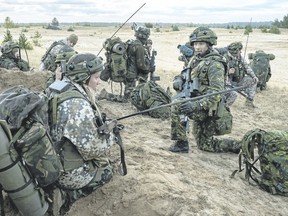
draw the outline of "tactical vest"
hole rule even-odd
[[[233,58],[227,54],[226,53],[225,58],[227,59],[228,67],[228,72],[229,70],[229,69],[234,68],[235,70],[236,71],[232,74],[228,74],[230,80],[234,82],[239,82],[244,78],[245,74],[245,68],[242,59],[242,55],[240,59]]]
[[[190,59],[191,67],[191,80],[192,82],[194,78],[198,78],[199,80],[199,95],[203,95],[206,94],[207,87],[209,86],[208,73],[209,68],[212,64],[214,62],[219,62],[223,64],[224,66],[224,77],[226,72],[227,74],[227,68],[226,63],[222,56],[215,52],[213,52],[202,58],[199,60],[197,56],[193,56],[191,60]],[[214,106],[209,109],[216,111],[218,105],[216,103]]]

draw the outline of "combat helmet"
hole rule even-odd
[[[58,51],[60,52],[56,55],[55,59],[55,63],[59,63],[62,61],[60,60],[65,60],[67,63],[70,58],[71,57],[75,54],[77,54],[77,53],[74,49],[67,45],[65,45]]]
[[[146,27],[142,26],[140,26],[136,28],[135,31],[135,37],[146,40],[149,38],[150,34],[150,29]]]
[[[9,41],[5,43],[1,48],[2,55],[3,54],[7,54],[11,53],[14,48],[18,48],[19,50],[19,45],[16,43],[12,41]]]
[[[72,43],[75,45],[76,44],[78,40],[78,36],[75,34],[71,34],[67,39]]]
[[[239,51],[242,50],[243,46],[241,42],[234,42],[229,45],[228,46],[228,50],[231,54],[235,54]]]
[[[103,70],[104,66],[102,62],[102,59],[93,54],[89,53],[85,53],[81,54],[76,54],[72,56],[69,60],[67,64],[67,68],[66,77],[75,82],[81,84],[83,83],[90,78],[91,75],[97,72],[101,72]]]
[[[190,41],[190,43],[192,46],[194,42],[206,42],[211,45],[217,45],[217,37],[215,33],[210,29],[207,27],[199,27],[195,29],[189,37]]]

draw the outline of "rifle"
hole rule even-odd
[[[241,86],[231,89],[223,90],[218,92],[210,93],[211,94],[202,95],[190,98],[184,98],[181,100],[177,100],[168,104],[166,104],[151,108],[134,113],[121,117],[115,120],[117,120],[117,121],[121,120],[134,116],[149,112],[154,110],[162,108],[167,107],[181,103],[183,103],[189,101],[196,101],[206,97],[208,97],[220,94],[224,94],[231,91],[239,90],[247,88],[249,86]]]
[[[122,25],[114,32],[110,38],[111,39],[115,34],[116,36],[116,34],[129,20],[143,7],[145,7],[143,6],[147,3],[145,3],[135,11]],[[99,56],[99,55],[103,49],[103,45],[102,47],[98,53],[97,56]]]
[[[160,76],[154,76],[155,68],[156,68],[155,61],[155,57],[157,54],[157,50],[156,52],[153,48],[152,53],[150,61],[150,80],[156,82],[154,81],[158,81],[160,80]]]
[[[191,83],[190,79],[191,81],[191,68],[185,68],[185,69],[181,71],[181,76],[183,81],[184,80],[185,81],[181,89],[178,90],[181,91],[181,92],[174,96],[172,96],[172,100],[180,98],[188,98],[199,95],[198,94],[199,84],[199,80],[198,78],[194,78]]]
[[[238,93],[250,101],[253,101],[253,99],[249,98],[245,93],[240,90],[237,90]],[[235,89],[235,86],[227,84],[225,84],[225,87],[229,87],[231,89]]]

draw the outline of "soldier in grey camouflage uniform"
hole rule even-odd
[[[72,203],[79,198],[88,194],[107,183],[111,180],[113,173],[111,164],[107,154],[109,149],[114,142],[114,135],[109,128],[105,133],[100,130],[100,126],[104,124],[102,116],[95,101],[95,92],[100,80],[99,76],[103,68],[102,60],[94,54],[77,54],[71,57],[67,64],[67,71],[65,76],[61,82],[66,85],[65,90],[61,92],[62,90],[54,91],[53,84],[50,87],[50,104],[57,105],[57,112],[52,112],[50,121],[51,132],[52,138],[63,162],[64,171],[57,181],[57,185],[61,190],[65,202],[61,209],[62,212],[67,210]]]
[[[218,139],[212,136],[218,135],[216,125],[218,120],[225,116],[220,114],[220,109],[227,114],[230,115],[230,127],[232,127],[232,116],[228,109],[224,107],[224,104],[220,102],[222,96],[219,94],[213,96],[207,97],[197,101],[193,101],[186,102],[180,105],[172,106],[171,111],[171,139],[176,140],[174,144],[170,146],[169,150],[173,152],[181,152],[188,153],[189,147],[186,131],[187,122],[181,118],[183,115],[188,117],[193,120],[193,132],[198,148],[205,151],[214,152],[239,152],[240,148],[235,140],[225,139]],[[224,90],[224,85],[225,59],[216,51],[211,47],[217,43],[217,36],[213,31],[205,27],[199,27],[194,30],[190,37],[190,42],[193,47],[195,53],[189,62],[187,67],[191,69],[191,81],[196,78],[199,80],[198,95],[203,95],[218,92]],[[179,76],[177,76],[174,81],[173,85],[175,90],[177,89],[177,85],[182,85],[179,81]]]
[[[56,57],[58,53],[59,53],[62,48],[63,51],[63,47],[68,46],[72,49],[74,49],[74,47],[77,43],[78,39],[78,36],[74,34],[71,34],[70,36],[62,40],[56,41],[53,42],[47,50],[45,54],[43,55],[41,59],[41,63],[39,67],[40,72],[41,71],[45,70],[49,70],[54,72],[56,70],[57,66],[55,62]]]
[[[227,59],[228,73],[227,82],[232,84],[231,85],[235,87],[240,86],[250,86],[244,90],[245,93],[247,97],[246,104],[249,107],[255,107],[253,103],[256,92],[257,85],[258,79],[252,69],[241,54],[241,49],[242,51],[243,46],[241,42],[232,42],[228,47],[228,52],[223,56]],[[232,105],[236,99],[235,94],[234,95],[232,91],[230,94],[226,95],[226,99],[228,104]]]
[[[1,48],[2,55],[0,57],[0,67],[8,69],[18,69],[22,71],[29,71],[30,68],[28,62],[25,62],[27,61],[21,59],[20,51],[19,46],[17,43],[10,41],[6,42]]]

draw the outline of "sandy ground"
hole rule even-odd
[[[288,215],[287,197],[275,196],[261,190],[251,182],[246,181],[243,173],[236,174],[234,178],[230,178],[231,173],[238,168],[238,155],[226,153],[209,153],[198,150],[194,141],[193,135],[189,133],[190,152],[186,154],[178,154],[172,153],[167,150],[172,143],[170,139],[170,119],[164,120],[154,119],[148,116],[139,115],[120,121],[126,128],[121,132],[126,151],[126,160],[128,168],[128,174],[123,177],[116,172],[112,181],[108,184],[84,198],[79,199],[68,212],[67,216],[149,216],[196,216],[217,215],[234,216],[255,215],[259,216],[274,215],[281,216]],[[233,118],[233,131],[229,136],[239,140],[249,129],[260,128],[267,130],[287,130],[288,113],[287,106],[288,102],[287,91],[288,80],[286,63],[288,55],[288,32],[283,31],[281,35],[265,34],[256,29],[249,37],[247,53],[262,49],[266,52],[275,54],[276,58],[271,62],[272,72],[272,77],[268,85],[268,90],[256,94],[255,103],[258,108],[249,111],[244,105],[245,99],[240,95],[232,108]],[[193,28],[187,28],[178,32],[164,31],[160,33],[152,33],[151,38],[158,53],[156,74],[161,76],[160,86],[171,87],[173,77],[181,71],[182,63],[177,60],[179,53],[176,46],[186,42]],[[48,73],[35,71],[26,73],[0,70],[0,90],[2,91],[14,85],[22,84],[40,92],[44,88]],[[105,37],[110,36],[113,29],[104,30],[90,30],[75,32],[81,35],[76,48],[80,52],[89,51],[97,54]],[[112,118],[118,118],[136,112],[135,108],[130,104],[113,103],[104,100],[100,102],[102,111]],[[231,33],[226,29],[214,29],[218,37],[218,47],[224,46],[234,41],[241,41],[245,44],[247,36],[243,35],[243,30],[238,30]],[[116,163],[119,158],[118,146],[114,146],[111,150],[111,157]],[[30,50],[30,58],[36,68],[41,55],[36,55]],[[126,39],[132,36],[131,30],[124,30],[118,35]],[[49,35],[41,40],[47,41],[59,38],[59,35],[53,37]],[[105,88],[110,92],[110,84],[102,83],[99,89]],[[43,47],[33,51],[44,53],[45,49]],[[92,38],[90,32],[96,32]],[[95,44],[94,50],[88,50]],[[113,88],[119,89],[116,83]],[[60,37],[68,33],[62,32]]]

